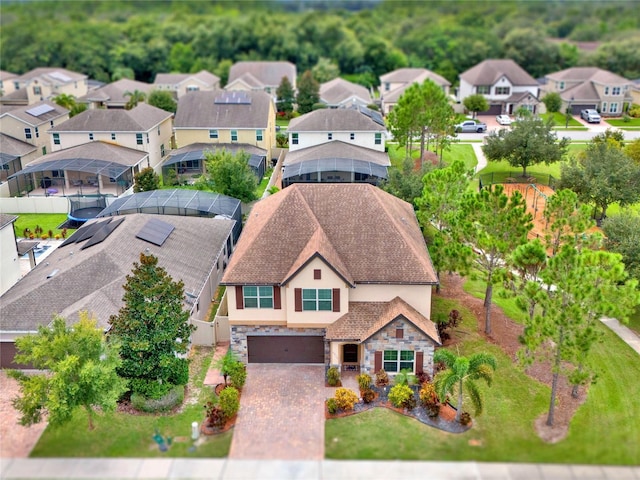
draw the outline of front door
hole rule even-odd
[[[358,344],[344,344],[343,347],[343,363],[358,363]]]

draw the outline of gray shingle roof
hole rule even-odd
[[[37,149],[35,146],[14,138],[4,134],[0,132],[0,153],[10,155],[16,157],[21,157]]]
[[[229,72],[228,84],[247,73],[249,73],[265,86],[276,86],[280,85],[282,79],[285,75],[294,86],[296,78],[296,67],[293,63],[286,61],[240,61],[232,65]]]
[[[380,76],[381,82],[398,83],[405,83],[409,84],[414,83],[422,83],[427,79],[431,79],[436,83],[443,86],[450,86],[451,84],[447,79],[436,73],[423,68],[401,68]]]
[[[2,101],[22,101],[22,100],[26,102],[28,101],[28,94],[26,88],[21,88],[19,89],[14,91],[1,97]]]
[[[172,116],[172,113],[163,110],[143,103],[141,103],[131,110],[119,110],[93,109],[87,110],[79,114],[48,131],[52,132],[143,132],[148,131]]]
[[[382,152],[336,140],[326,143],[288,152],[284,161],[285,166],[307,161],[312,160],[331,158],[360,160],[386,166],[390,166],[389,156],[386,152]]]
[[[308,259],[319,254],[338,271],[341,276],[351,283],[410,284],[436,284],[437,280],[421,231],[411,205],[371,185],[365,184],[295,184],[262,200],[253,207],[223,280],[226,284],[280,284],[288,278]],[[264,245],[277,245],[278,255]]]
[[[100,326],[106,327],[110,315],[117,313],[122,304],[123,286],[141,252],[148,248],[150,253],[158,257],[160,266],[164,267],[174,280],[184,280],[186,292],[200,292],[217,260],[218,252],[228,237],[234,224],[233,220],[178,216],[164,216],[141,214],[133,214],[123,217],[124,221],[102,242],[81,251],[82,243],[58,248],[1,297],[0,308],[0,330],[5,331],[35,331],[39,325],[47,325],[55,312],[73,321],[77,321],[79,311],[86,310],[95,313]],[[150,218],[156,218],[173,225],[175,229],[160,248],[135,236]],[[54,270],[59,270],[52,278],[46,279]]]
[[[184,96],[179,100],[174,123],[175,128],[193,128],[216,129],[241,128],[266,128],[269,122],[270,106],[273,100],[268,94],[259,91],[251,92],[242,92],[250,99],[250,103],[235,104],[231,103],[216,103],[216,99],[222,95],[224,91],[196,91]]]
[[[336,105],[354,96],[359,98],[364,102],[368,104],[373,102],[369,91],[366,87],[348,81],[338,77],[328,82],[321,84],[319,92],[320,94],[321,100],[330,105]]]
[[[119,164],[120,165],[131,166],[135,165],[145,158],[149,153],[142,151],[114,144],[98,141],[94,141],[72,147],[49,153],[29,163],[27,167],[28,168],[53,161],[61,161],[80,159],[89,161],[94,160],[101,160]]]
[[[18,216],[14,215],[4,214],[6,213],[0,213],[0,229],[2,229],[6,226],[10,224],[18,218]]]
[[[10,72],[2,70],[0,70],[0,81],[4,81],[7,80],[12,79],[18,76],[17,74]]]
[[[358,110],[352,109],[324,109],[316,110],[291,120],[288,127],[288,132],[336,132],[340,131],[347,132],[360,132],[364,131],[379,132],[383,132],[387,129],[382,125],[378,124],[369,117]]]
[[[82,80],[87,78],[87,75],[62,68],[54,67],[40,67],[42,68],[37,68],[25,73],[14,79],[15,81],[24,82],[40,77],[52,84],[61,84],[68,83],[72,81]]]
[[[583,81],[581,82],[592,81],[598,83],[610,85],[623,85],[630,84],[632,81],[606,70],[595,67],[575,67],[552,73],[546,76],[547,80],[562,81]]]
[[[158,73],[155,78],[154,85],[178,85],[192,78],[196,78],[208,85],[215,85],[221,80],[218,76],[205,70],[201,70],[199,73]]]
[[[81,102],[95,101],[104,102],[110,104],[123,105],[130,99],[123,94],[126,92],[133,92],[137,90],[148,94],[154,86],[146,83],[124,78],[103,86],[97,89],[91,91],[86,95],[77,99]]]
[[[65,115],[69,113],[68,110],[50,101],[45,100],[29,105],[10,110],[6,115],[12,116],[32,126],[38,126]],[[43,105],[47,105],[53,109],[40,115],[35,116],[27,112]]]
[[[460,74],[461,79],[472,85],[492,85],[499,80],[502,76],[506,76],[513,86],[537,86],[538,82],[521,67],[517,63],[510,59],[487,59]]]

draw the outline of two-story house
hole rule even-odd
[[[488,115],[506,114],[511,115],[521,108],[525,108],[532,113],[537,113],[539,102],[539,85],[537,81],[516,63],[510,59],[488,59],[467,70],[459,75],[460,85],[458,92],[458,101],[463,102],[466,97],[475,94],[481,94],[485,96],[489,104],[489,110],[480,113]]]
[[[386,115],[391,111],[407,88],[414,83],[422,84],[425,80],[431,80],[442,88],[444,92],[448,97],[451,84],[448,80],[432,71],[422,68],[401,68],[380,76],[380,85],[379,89],[382,112]]]
[[[228,81],[224,89],[229,90],[263,91],[275,98],[276,92],[284,76],[288,78],[294,90],[296,89],[296,84],[297,72],[296,67],[293,63],[286,61],[241,61],[233,64],[230,69],[229,74]]]
[[[15,85],[13,79],[19,76],[14,73],[2,70],[0,70],[0,97],[11,93],[16,90]]]
[[[387,169],[391,164],[385,149],[386,128],[380,113],[364,107],[358,106],[349,108],[329,109],[316,110],[291,120],[288,128],[289,140],[289,151],[284,159],[282,177],[282,187],[301,182],[325,182],[371,183],[376,185],[387,177]]]
[[[40,101],[50,99],[60,94],[67,94],[77,98],[87,94],[88,88],[87,75],[71,71],[61,68],[47,68],[37,68],[17,77],[13,77],[10,81],[14,83],[14,91],[5,95],[0,98],[0,104],[7,105],[17,105],[22,106],[31,105]]]
[[[188,172],[202,172],[205,152],[224,148],[234,152],[243,150],[252,157],[251,166],[261,180],[265,165],[275,154],[276,143],[275,120],[275,106],[271,96],[261,91],[226,91],[220,90],[213,92],[194,92],[179,99],[174,123],[175,139],[179,151],[174,151],[165,163],[165,167],[178,166]]]
[[[596,109],[604,116],[619,116],[623,113],[624,104],[632,101],[631,88],[634,82],[616,74],[596,67],[574,67],[546,75],[545,92],[556,92],[560,94],[563,102],[561,111],[565,111],[569,107],[573,114],[579,114],[582,109]]]
[[[297,184],[259,201],[252,209],[222,283],[227,286],[226,297],[231,335],[231,348],[243,361],[251,363],[319,363],[372,373],[384,368],[387,372],[394,373],[406,368],[413,372],[433,372],[432,353],[440,341],[435,324],[431,321],[431,291],[437,280],[421,231],[411,205],[371,185]]]
[[[337,108],[355,106],[360,106],[367,107],[373,103],[371,94],[367,88],[361,85],[353,83],[338,77],[337,78],[321,84],[319,90],[320,98],[320,102],[325,104],[330,108]]]
[[[158,73],[155,78],[154,82],[152,86],[154,89],[172,92],[175,98],[179,99],[188,93],[198,91],[213,91],[220,88],[220,79],[217,75],[202,69],[199,73]]]
[[[129,95],[136,91],[142,92],[148,95],[153,87],[152,85],[130,79],[124,78],[89,91],[89,93],[77,99],[78,102],[87,104],[89,109],[103,108],[114,109],[124,109],[130,98]]]

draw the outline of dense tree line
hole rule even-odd
[[[288,60],[296,64],[300,73],[328,60],[339,68],[340,74],[364,84],[377,84],[378,75],[403,66],[424,67],[436,71],[455,83],[459,73],[487,58],[512,57],[536,78],[557,69],[583,64],[594,64],[631,78],[640,77],[640,16],[636,2],[495,2],[491,1],[413,2],[390,1],[374,2],[277,2],[119,1],[35,2],[3,3],[0,68],[19,74],[39,66],[59,66],[86,73],[97,80],[108,81],[125,76],[152,82],[157,72],[210,70],[225,79],[230,65],[237,60]],[[568,41],[600,41],[599,48],[590,52],[580,50]]]

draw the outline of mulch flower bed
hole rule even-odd
[[[422,423],[441,430],[451,433],[463,433],[470,429],[473,424],[463,425],[455,421],[456,409],[448,403],[441,405],[439,414],[436,418],[428,416],[425,408],[420,405],[419,400],[417,407],[411,410],[396,407],[391,404],[387,397],[389,388],[373,387],[376,394],[375,400],[367,404],[361,400],[354,405],[354,409],[350,411],[339,410],[335,413],[329,413],[325,403],[325,419],[339,418],[356,414],[378,407],[387,408],[403,415],[414,418]]]

